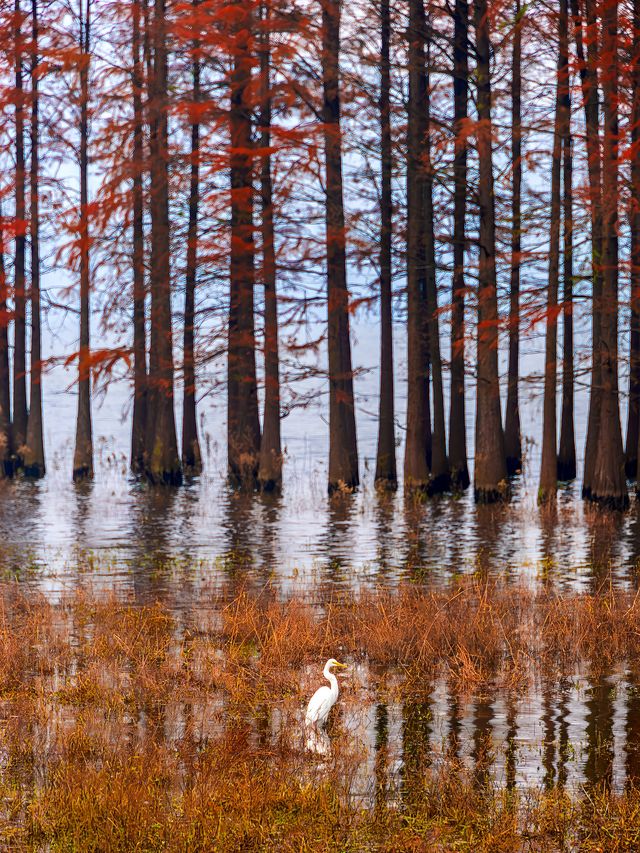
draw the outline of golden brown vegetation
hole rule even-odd
[[[640,643],[640,599],[624,591],[566,596],[466,578],[436,592],[405,585],[394,592],[338,593],[318,607],[297,599],[282,601],[272,588],[202,601],[195,613],[172,612],[161,603],[139,607],[116,596],[76,594],[53,604],[12,584],[2,587],[0,599],[0,838],[4,849],[85,851],[420,850],[636,850],[640,844],[640,792],[630,787],[623,795],[597,789],[568,794],[560,790],[515,793],[478,781],[453,761],[437,767],[427,760],[412,770],[411,784],[387,797],[378,795],[374,778],[365,797],[353,795],[362,757],[347,738],[336,738],[332,755],[323,762],[305,753],[300,736],[301,713],[319,662],[333,654],[368,663],[371,681],[379,677],[402,697],[426,691],[444,668],[455,690],[476,690],[485,679],[502,680],[512,688],[523,686],[543,667],[559,675],[573,673],[578,663],[604,669],[637,657]],[[355,678],[343,701],[355,704],[362,700]]]

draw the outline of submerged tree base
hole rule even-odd
[[[378,492],[393,492],[397,490],[398,486],[397,476],[381,475],[380,476],[376,476],[374,484],[375,488]]]
[[[258,473],[258,485],[260,490],[264,492],[269,492],[281,490],[282,485],[282,470],[283,458],[281,453],[275,450],[269,451],[263,448],[261,452]]]
[[[150,484],[162,486],[180,486],[183,482],[183,473],[181,468],[163,471],[153,471],[145,468],[143,472],[144,477]]]
[[[506,456],[506,460],[507,474],[510,476],[515,476],[521,474],[523,466],[523,461],[521,457]]]
[[[538,504],[542,506],[550,506],[556,503],[557,499],[557,485],[550,487],[539,487],[538,491],[537,500]]]
[[[199,477],[202,473],[202,464],[188,464],[183,461],[183,479],[187,480],[191,480]]]
[[[451,485],[451,489],[453,493],[459,493],[465,491],[469,486],[471,482],[467,465],[455,468],[452,468],[450,473]]]
[[[78,467],[74,467],[72,476],[74,482],[81,482],[81,481],[93,479],[94,475],[93,466],[88,464],[86,464]]]
[[[348,480],[329,481],[327,486],[328,494],[331,495],[343,493],[352,493],[358,490],[359,484],[359,478],[355,477]]]
[[[575,479],[577,474],[575,459],[564,461],[558,457],[557,470],[557,476],[559,481],[564,482],[569,482]]]
[[[474,499],[477,504],[490,504],[510,501],[510,489],[506,482],[493,487],[486,487],[474,486]]]
[[[202,460],[199,442],[197,440],[184,444],[183,442],[182,466],[183,474],[187,477],[198,477],[202,472]]]
[[[200,459],[195,457],[190,457],[188,458],[183,458],[182,463],[182,470],[184,478],[190,479],[198,477],[202,474],[203,467]]]
[[[44,478],[46,471],[45,465],[36,463],[27,464],[25,463],[21,470],[24,477],[30,479],[40,479]]]
[[[431,478],[429,481],[427,488],[427,492],[428,496],[437,496],[451,491],[451,480],[449,472],[447,472]]]
[[[583,497],[593,503],[603,508],[615,511],[624,511],[628,509],[630,504],[629,497],[627,493],[615,495],[599,495],[594,491],[590,489],[586,495],[583,488]]]
[[[230,487],[237,490],[251,492],[258,490],[259,484],[256,470],[251,470],[240,472],[229,470],[227,476],[227,482]]]
[[[268,493],[276,492],[281,491],[282,487],[282,477],[274,478],[267,478],[259,477],[259,487],[260,491]]]
[[[404,490],[405,494],[418,497],[425,497],[428,495],[429,481],[428,479],[424,480],[421,479],[405,478],[404,483]]]

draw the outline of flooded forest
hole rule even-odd
[[[0,849],[22,851],[284,851],[637,851],[640,845],[640,0],[0,0]]]

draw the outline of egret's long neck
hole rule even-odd
[[[324,676],[329,682],[331,686],[331,691],[333,696],[337,699],[339,693],[339,689],[338,682],[336,677],[331,671],[329,667],[325,667],[324,672]]]

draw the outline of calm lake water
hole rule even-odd
[[[131,480],[128,471],[129,387],[115,382],[94,408],[96,475],[93,483],[74,486],[71,475],[76,399],[69,387],[73,378],[60,367],[45,376],[45,414],[48,475],[40,482],[11,481],[0,486],[0,564],[4,572],[53,598],[78,586],[119,590],[140,603],[159,599],[184,617],[199,605],[203,591],[238,583],[257,586],[274,581],[284,595],[294,590],[322,600],[323,591],[339,586],[392,585],[403,579],[441,584],[454,574],[480,571],[533,585],[543,583],[561,590],[593,590],[607,584],[636,587],[640,562],[640,514],[635,505],[624,515],[597,512],[582,503],[578,481],[561,491],[556,512],[540,511],[536,505],[540,444],[541,398],[523,385],[522,422],[527,454],[524,472],[513,484],[513,499],[508,506],[476,507],[470,490],[460,498],[445,497],[416,504],[401,493],[378,496],[373,487],[376,436],[377,378],[373,369],[356,378],[358,430],[363,486],[354,496],[326,497],[327,434],[325,386],[315,379],[319,395],[315,404],[294,411],[282,422],[286,457],[282,495],[258,496],[229,490],[225,481],[225,401],[222,395],[206,397],[200,404],[202,444],[206,468],[201,478],[178,489],[155,489]],[[395,702],[378,695],[377,676],[358,668],[353,696],[359,696],[357,711],[345,705],[342,727],[364,750],[360,777],[354,790],[369,798],[384,787],[390,797],[400,796],[419,767],[454,756],[478,773],[505,785],[606,782],[618,788],[640,776],[640,696],[636,677],[625,669],[591,679],[588,669],[560,685],[539,679],[531,690],[517,696],[490,684],[478,695],[459,699],[441,680],[418,702]],[[355,363],[373,368],[377,354],[377,326],[356,329]],[[578,454],[582,454],[587,397],[582,387],[576,396]],[[400,358],[397,389],[399,423],[404,417],[404,383]],[[470,393],[467,415],[470,456],[473,437],[473,397]],[[402,430],[398,428],[398,460],[403,460]]]
[[[340,735],[361,746],[366,757],[353,790],[372,800],[377,794],[402,799],[425,771],[436,774],[449,767],[464,768],[477,783],[519,788],[549,788],[557,784],[575,792],[585,786],[603,784],[619,792],[628,784],[640,784],[640,700],[638,679],[628,673],[618,672],[591,677],[583,672],[558,684],[542,677],[530,690],[518,694],[490,684],[475,695],[460,697],[443,678],[436,681],[426,696],[401,702],[373,701],[363,709],[342,712]]]
[[[326,493],[327,428],[325,383],[321,379],[307,380],[302,390],[318,392],[312,405],[292,411],[282,422],[286,455],[282,496],[253,496],[229,490],[225,481],[225,399],[222,393],[206,397],[200,402],[201,439],[205,461],[204,476],[180,489],[155,489],[131,480],[128,470],[130,388],[116,381],[94,406],[96,481],[76,487],[71,481],[76,401],[72,374],[58,366],[45,377],[44,398],[48,473],[42,482],[11,482],[0,485],[0,557],[4,568],[48,588],[74,583],[74,571],[90,557],[95,573],[106,583],[133,585],[135,576],[153,571],[155,591],[180,596],[180,567],[211,582],[225,566],[259,579],[275,575],[286,589],[293,579],[334,583],[390,582],[402,577],[436,580],[453,572],[482,570],[535,580],[543,576],[564,586],[591,587],[610,572],[615,583],[634,584],[640,551],[640,518],[634,504],[626,516],[597,513],[581,502],[579,480],[562,491],[555,515],[536,508],[540,447],[541,402],[538,383],[522,383],[522,425],[526,454],[524,473],[513,482],[513,499],[507,507],[475,507],[471,490],[459,498],[445,497],[417,504],[401,494],[378,497],[373,487],[376,441],[378,328],[375,324],[355,328],[354,363],[365,367],[356,380],[359,449],[363,486],[357,494],[330,500]],[[398,355],[397,408],[399,469],[403,457],[404,377],[402,353]],[[586,389],[578,384],[576,403],[577,451],[582,455],[587,405]],[[470,459],[473,451],[473,382],[470,377],[467,425]],[[523,373],[535,372],[540,354],[523,356]]]

